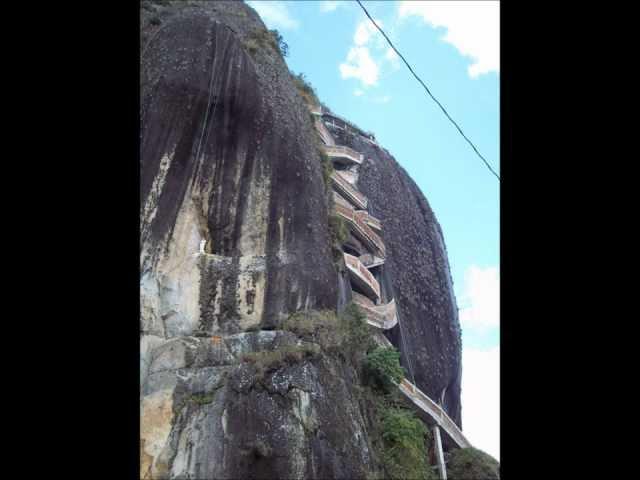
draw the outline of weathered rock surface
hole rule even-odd
[[[265,28],[251,9],[238,2],[205,2],[195,7],[189,3],[157,8],[156,17],[143,13],[143,48],[141,62],[141,278],[142,332],[166,338],[202,332],[234,333],[259,324],[273,329],[286,314],[302,308],[334,308],[337,291],[336,273],[331,261],[323,183],[310,117],[293,85],[286,66],[279,54],[267,47],[253,58],[243,49],[243,42],[254,32]],[[151,25],[149,18],[161,18],[160,26]],[[205,254],[198,254],[202,242]]]
[[[339,279],[331,258],[324,185],[311,120],[278,53],[265,49],[253,59],[242,45],[253,32],[265,29],[255,13],[240,2],[191,2],[165,6],[146,3],[142,13],[141,124],[141,477],[152,478],[364,478],[372,465],[365,426],[352,387],[354,373],[344,364],[324,357],[309,359],[279,369],[261,378],[250,363],[241,362],[243,354],[300,344],[295,336],[275,330],[239,333],[249,328],[275,329],[289,313],[302,309],[336,308]]]
[[[141,237],[140,241],[141,359],[141,476],[150,478],[364,478],[379,466],[371,447],[370,423],[356,394],[357,376],[350,364],[320,353],[262,374],[244,355],[304,346],[296,335],[278,330],[284,317],[301,309],[333,309],[344,306],[352,296],[347,275],[339,276],[332,261],[322,170],[311,119],[278,52],[266,45],[254,56],[246,46],[266,29],[256,13],[241,2],[143,2],[141,22]],[[419,388],[436,398],[447,388],[444,399],[448,413],[459,423],[460,344],[457,317],[442,234],[421,192],[389,155],[356,137],[339,140],[366,155],[357,185],[371,200],[370,212],[381,220],[388,255],[381,281],[385,301],[395,295],[404,329],[405,362],[410,358]],[[398,327],[389,338],[401,347]]]
[[[155,348],[148,364],[141,408],[141,478],[365,478],[372,461],[364,420],[360,412],[358,400],[353,393],[354,371],[344,363],[322,356],[306,359],[268,372],[261,378],[253,364],[241,361],[244,354],[301,346],[303,342],[290,332],[276,331],[262,331],[236,334],[224,337],[183,337],[172,339]]]

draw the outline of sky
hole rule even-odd
[[[349,1],[246,1],[258,12],[268,28],[278,29],[289,47],[288,66],[295,74],[304,73],[323,103],[364,130],[373,132],[380,144],[390,152],[415,181],[429,202],[443,230],[460,315],[463,347],[462,376],[462,431],[472,444],[499,459],[499,313],[500,260],[499,255],[499,183],[370,22],[357,3]],[[368,11],[496,172],[500,173],[499,98],[499,1],[409,1],[362,1]]]

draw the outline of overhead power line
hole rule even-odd
[[[487,167],[500,182],[500,178],[487,161],[480,153],[476,147],[464,133],[457,123],[453,120],[441,103],[436,99],[426,85],[414,71],[403,55],[399,52],[385,33],[373,19],[369,13],[359,0],[356,0],[366,15],[376,28],[384,37],[395,52],[403,61],[413,75],[425,89],[428,94],[437,104],[446,116],[453,124],[466,141],[469,143],[475,152],[483,161]]]

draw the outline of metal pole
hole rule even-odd
[[[434,447],[436,455],[439,474],[441,480],[447,480],[446,469],[442,445],[439,426],[436,424],[433,428]]]

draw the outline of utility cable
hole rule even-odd
[[[396,48],[385,33],[373,19],[369,13],[359,0],[356,0],[369,19],[378,30],[384,37],[395,52],[403,61],[413,75],[424,88],[429,95],[436,103],[447,117],[453,124],[466,141],[469,143],[475,152],[483,161],[487,167],[500,182],[500,177],[493,169],[484,157],[480,153],[476,147],[468,138],[442,105],[433,95],[426,85],[414,71],[401,53]]]

